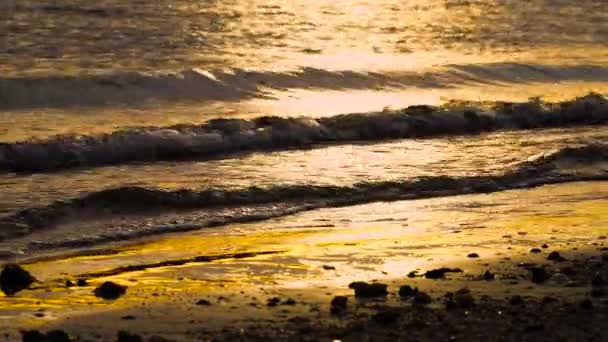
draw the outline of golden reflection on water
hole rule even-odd
[[[193,294],[219,290],[224,287],[276,286],[280,288],[325,287],[344,289],[352,281],[359,280],[400,278],[413,269],[457,265],[465,260],[467,253],[474,251],[482,255],[483,260],[489,262],[502,256],[528,254],[529,249],[548,242],[554,249],[564,248],[570,244],[582,247],[599,236],[608,233],[608,223],[604,214],[608,208],[608,185],[602,182],[548,186],[530,190],[517,190],[498,193],[389,203],[378,203],[346,208],[326,209],[260,223],[228,227],[220,231],[202,231],[184,234],[175,234],[122,249],[115,253],[59,259],[24,265],[52,291],[37,290],[23,291],[14,297],[0,297],[1,312],[28,311],[44,306],[50,310],[70,306],[72,310],[85,309],[88,304],[98,306],[103,310],[129,306],[156,291]],[[61,274],[72,278],[84,273],[128,265],[144,264],[203,255],[216,255],[258,251],[285,251],[279,253],[240,259],[226,259],[204,263],[187,263],[180,266],[153,268],[89,280],[93,286],[107,279],[130,285],[130,294],[110,305],[91,296],[92,287],[66,289],[54,280]],[[321,265],[332,265],[336,271],[324,271]]]

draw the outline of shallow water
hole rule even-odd
[[[591,111],[585,101],[576,102],[576,118],[590,116],[583,127],[570,127],[569,116],[530,128],[520,122],[538,118],[524,106],[505,118],[519,122],[503,131],[471,135],[468,129],[430,138],[410,120],[407,134],[391,135],[340,137],[341,130],[308,139],[299,126],[244,129],[239,137],[255,137],[253,144],[209,131],[197,136],[196,127],[213,118],[255,120],[263,116],[298,117],[306,123],[340,114],[382,112],[411,105],[439,105],[450,100],[487,101],[484,105],[499,105],[503,101],[541,103],[536,97],[557,103],[593,92],[608,95],[608,58],[604,50],[608,40],[608,11],[601,0],[568,1],[550,0],[514,1],[510,0],[356,1],[250,1],[196,2],[184,0],[139,1],[103,0],[91,3],[78,0],[6,1],[0,3],[0,64],[0,221],[4,231],[19,230],[11,215],[69,201],[109,189],[131,187],[176,191],[182,189],[239,191],[253,186],[268,189],[287,187],[339,186],[445,176],[452,178],[501,174],[533,157],[569,147],[607,143],[605,102]],[[68,221],[62,235],[84,239],[122,231],[122,217],[110,211],[106,228],[82,230]],[[128,219],[128,233],[162,221],[181,221],[169,205],[166,220],[153,215]],[[376,124],[383,129],[401,129],[399,120]],[[225,205],[218,209],[217,216],[230,216],[232,208]],[[593,173],[604,177],[606,169],[593,163]],[[279,213],[291,204],[279,195]],[[348,117],[339,124],[349,125]]]

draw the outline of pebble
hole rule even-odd
[[[404,285],[399,288],[399,292],[398,293],[401,298],[409,298],[413,296],[418,292],[417,288],[415,289],[408,285]]]
[[[529,269],[532,274],[531,282],[535,283],[542,283],[546,281],[550,278],[550,276],[546,270],[544,268],[540,267],[533,267]]]
[[[532,248],[530,251],[530,253],[540,253],[542,252],[541,249],[537,248]]]
[[[423,292],[418,291],[414,296],[413,299],[413,303],[416,304],[424,305],[429,304],[432,302],[432,298],[427,294]]]
[[[381,297],[385,297],[388,295],[387,286],[386,284],[376,283],[357,282],[353,282],[348,286],[355,291],[355,297],[362,298]]]
[[[446,273],[459,273],[463,272],[461,269],[457,268],[438,268],[440,269],[436,269],[428,271],[424,274],[425,278],[430,279],[439,279],[444,278]]]
[[[103,299],[112,300],[116,299],[120,297],[126,293],[127,286],[120,285],[109,281],[106,281],[94,290],[94,295]]]
[[[336,315],[342,313],[347,307],[348,298],[344,296],[337,296],[332,299],[330,307],[330,313]]]
[[[556,251],[553,251],[548,255],[547,260],[558,262],[562,262],[567,260],[566,259],[560,255],[560,253]]]
[[[478,258],[480,257],[479,254],[475,253],[470,253],[466,256],[469,258]]]
[[[12,295],[20,291],[29,287],[36,279],[28,272],[22,268],[18,265],[14,264],[6,264],[1,273],[0,274],[0,289],[7,295]]]

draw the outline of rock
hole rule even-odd
[[[570,279],[567,275],[560,273],[556,273],[550,278],[551,282],[552,282],[559,285],[563,285],[568,283],[569,281],[570,283]]]
[[[534,283],[542,283],[546,281],[551,277],[548,273],[544,268],[540,267],[533,267],[529,269],[532,275],[531,281]]]
[[[276,297],[274,297],[267,300],[267,306],[271,307],[275,307],[275,306],[279,305],[280,301],[281,301],[280,298]]]
[[[382,311],[378,312],[372,316],[372,318],[376,323],[384,325],[388,325],[396,323],[400,316],[400,313],[396,311],[390,310],[385,310],[387,311]]]
[[[160,336],[154,335],[148,338],[148,342],[174,342],[174,340],[170,340]]]
[[[417,291],[413,298],[413,302],[414,304],[423,305],[429,304],[432,302],[432,298],[427,294],[423,292]]]
[[[544,249],[550,248],[549,247],[549,245],[548,244],[544,244],[540,247]]]
[[[78,279],[76,284],[78,285],[76,286],[83,287],[88,286],[88,282],[84,279]]]
[[[211,302],[205,299],[202,299],[198,301],[197,300],[196,305],[206,306],[210,306],[212,305]]]
[[[21,331],[22,341],[25,342],[43,342],[47,340],[45,335],[36,330],[31,330],[27,331]]]
[[[548,255],[547,260],[558,262],[562,262],[567,260],[566,259],[560,255],[560,253],[556,251],[553,251]]]
[[[458,291],[452,296],[452,300],[457,307],[465,309],[469,309],[474,306],[475,302],[474,298],[473,297],[468,289],[462,289]]]
[[[591,300],[589,299],[583,299],[579,304],[580,307],[584,309],[591,309],[593,308],[593,304]]]
[[[592,286],[597,287],[605,286],[606,284],[606,282],[598,272],[593,278],[591,282]]]
[[[414,271],[409,272],[407,276],[409,277],[407,278],[414,278],[418,276],[417,271],[414,270]]]
[[[288,298],[288,299],[282,302],[281,304],[284,305],[292,306],[296,304],[296,301],[294,299]]]
[[[324,265],[321,267],[325,270],[335,270],[337,269],[333,266],[329,265]]]
[[[399,288],[399,292],[398,293],[399,295],[402,299],[409,298],[415,295],[418,291],[417,287],[416,289],[415,289],[408,285],[404,285]]]
[[[101,298],[108,300],[112,300],[116,299],[120,297],[126,293],[127,286],[123,286],[109,281],[106,281],[101,285],[94,290],[94,295]]]
[[[66,280],[65,285],[67,287],[72,287],[76,285],[70,280]]]
[[[510,305],[523,305],[524,303],[524,301],[522,297],[518,295],[513,295],[515,296],[510,297],[508,301]]]
[[[486,270],[482,277],[484,280],[489,281],[495,280],[495,274],[490,272],[489,270]]]
[[[36,279],[28,272],[19,266],[15,264],[6,264],[1,273],[0,274],[0,289],[7,295],[12,295],[20,291],[29,287]]]
[[[347,307],[348,298],[344,296],[336,296],[332,299],[330,307],[330,313],[335,315],[338,314],[342,313]]]
[[[124,331],[119,331],[117,335],[117,342],[141,342],[143,341],[142,337],[136,334],[132,334],[128,332]]]
[[[471,253],[466,256],[469,258],[479,258],[479,254],[475,253]]]
[[[461,269],[457,268],[447,268],[443,267],[445,268],[441,268],[428,271],[424,274],[425,278],[430,279],[439,279],[444,278],[446,273],[459,273],[463,272]]]
[[[121,319],[124,320],[135,320],[136,318],[135,316],[131,315],[125,315],[127,316],[122,316]]]
[[[21,333],[22,337],[22,341],[27,342],[70,342],[70,338],[68,334],[61,330],[53,330],[45,334],[42,333],[36,330],[32,330],[28,331],[22,331]]]
[[[386,284],[376,283],[354,282],[349,285],[349,288],[354,289],[355,293],[355,297],[362,298],[381,297],[385,297],[388,295],[387,286]]]
[[[541,249],[537,248],[532,248],[530,251],[530,253],[540,253],[542,252]]]

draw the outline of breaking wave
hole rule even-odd
[[[472,134],[507,129],[529,129],[586,125],[605,125],[608,121],[608,99],[596,94],[591,94],[574,100],[558,103],[546,103],[536,99],[525,103],[473,103],[451,102],[440,107],[426,106],[413,106],[399,110],[388,110],[380,112],[347,114],[321,118],[301,117],[297,118],[261,117],[252,120],[238,119],[215,119],[200,125],[182,125],[171,127],[151,127],[127,130],[96,136],[62,136],[47,140],[0,144],[0,172],[23,172],[28,173],[57,171],[71,168],[121,164],[135,162],[170,160],[201,160],[215,158],[230,153],[299,148],[309,148],[319,144],[342,144],[357,141],[375,141],[389,139],[431,137],[441,135],[453,135]]]
[[[355,71],[333,71],[308,67],[293,71],[278,72],[268,71],[255,71],[240,69],[209,71],[198,69],[170,72],[124,72],[70,76],[60,75],[0,78],[0,109],[11,109],[54,108],[115,105],[140,105],[150,101],[163,102],[190,101],[235,101],[251,98],[272,96],[270,90],[301,89],[348,90],[357,89],[389,89],[414,87],[421,88],[445,88],[466,85],[505,84],[517,84],[533,82],[588,81],[608,81],[608,68],[596,65],[564,65],[560,66],[518,63],[490,63],[483,64],[448,65],[438,70],[424,72],[402,71],[369,72]]]
[[[266,210],[254,211],[207,222],[203,226],[215,226],[231,223],[265,219],[317,208],[367,203],[377,201],[391,201],[463,194],[492,192],[509,189],[524,188],[563,182],[594,180],[608,180],[608,169],[605,164],[608,160],[608,144],[592,144],[573,148],[567,148],[529,160],[518,165],[510,171],[499,175],[456,177],[441,176],[423,177],[401,181],[366,182],[348,186],[314,186],[310,185],[278,186],[267,188],[252,187],[240,190],[221,190],[215,189],[168,191],[154,190],[138,187],[126,187],[99,191],[74,199],[56,202],[48,206],[23,210],[13,215],[0,219],[0,241],[14,237],[26,235],[36,230],[50,227],[59,222],[81,215],[82,211],[116,214],[149,213],[168,212],[185,209],[224,208],[243,206],[265,206]],[[143,227],[139,230],[100,236],[87,242],[111,241],[167,232],[200,229],[202,225],[170,225],[154,227]],[[569,168],[563,168],[561,161],[576,161]],[[70,246],[84,243],[78,240],[68,242]],[[591,165],[593,172],[589,171]]]

